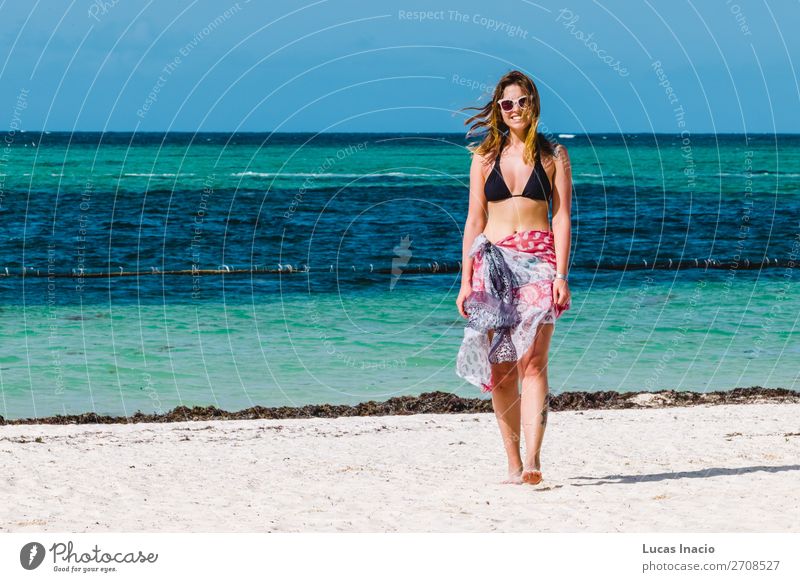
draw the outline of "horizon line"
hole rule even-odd
[[[18,133],[63,134],[79,134],[84,133],[107,134],[111,133],[132,134],[219,134],[224,135],[243,134],[266,135],[349,135],[377,134],[384,135],[465,135],[465,132],[443,131],[345,131],[338,132],[320,131],[252,131],[216,130],[202,131],[180,130],[149,130],[145,131],[127,130],[35,130],[24,129],[13,130],[9,127],[4,133],[14,131]],[[559,136],[566,135],[575,136],[608,135],[681,135],[682,132],[606,131],[578,132],[561,131],[550,133]],[[727,131],[705,132],[690,132],[691,135],[739,135],[743,136],[768,135],[796,135],[800,136],[800,132],[731,132]]]

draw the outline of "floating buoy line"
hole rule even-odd
[[[361,265],[338,266],[331,264],[325,267],[311,267],[306,264],[277,264],[273,266],[256,266],[248,268],[238,268],[227,265],[221,265],[216,268],[162,269],[155,267],[142,271],[129,271],[120,266],[117,271],[102,272],[74,269],[70,272],[49,272],[45,269],[32,266],[16,269],[4,268],[0,273],[0,278],[8,277],[61,278],[97,278],[159,276],[249,275],[272,275],[322,273],[342,273],[387,274],[398,276],[402,274],[434,274],[457,273],[461,271],[461,262],[441,262],[435,261],[430,263],[408,264],[391,267],[379,267],[372,263]],[[590,273],[605,270],[619,271],[709,269],[757,270],[766,268],[787,267],[796,266],[796,262],[783,259],[765,257],[761,260],[741,259],[736,261],[711,259],[660,259],[656,261],[641,260],[622,263],[607,262],[577,263],[572,265],[573,270],[577,268]]]

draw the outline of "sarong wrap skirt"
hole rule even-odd
[[[552,231],[528,230],[512,234],[492,244],[482,232],[475,239],[468,254],[473,258],[472,291],[463,304],[468,317],[463,340],[458,353],[456,371],[457,375],[478,387],[484,392],[490,392],[493,387],[490,364],[517,361],[527,352],[534,341],[538,325],[556,322],[562,313],[570,308],[570,302],[560,307],[553,302],[553,283],[556,272],[556,258]],[[492,341],[488,338],[488,330],[494,330]]]

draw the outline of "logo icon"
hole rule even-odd
[[[393,290],[403,271],[403,269],[408,263],[413,254],[410,248],[411,244],[410,236],[407,235],[401,239],[399,245],[395,246],[393,250],[395,254],[392,260],[390,287],[390,291]]]
[[[23,546],[20,552],[20,562],[23,568],[27,570],[33,570],[40,566],[45,557],[45,548],[41,543],[35,542],[29,542]]]

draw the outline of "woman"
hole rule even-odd
[[[567,275],[571,233],[570,219],[572,182],[568,153],[564,145],[555,146],[537,132],[540,113],[539,93],[531,78],[518,71],[512,71],[501,78],[490,101],[479,112],[464,123],[475,122],[467,134],[483,127],[487,135],[474,150],[470,172],[469,208],[463,239],[462,285],[456,302],[461,315],[468,320],[457,359],[457,374],[490,394],[508,458],[508,478],[504,483],[541,483],[540,451],[547,420],[549,393],[547,374],[548,351],[556,319],[571,306]],[[520,456],[520,423],[526,440],[525,463]],[[552,230],[548,222],[548,206],[552,206]]]

